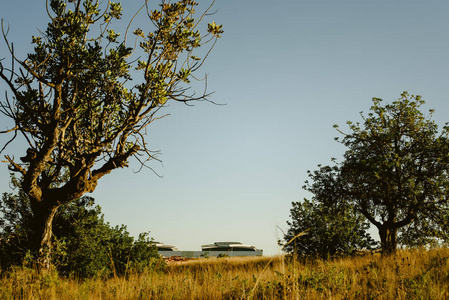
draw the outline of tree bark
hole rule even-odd
[[[52,225],[54,217],[60,205],[46,205],[41,202],[37,202],[32,205],[33,217],[33,231],[34,235],[33,240],[33,249],[37,255],[37,259],[36,261],[37,265],[40,270],[46,270],[50,269],[51,263],[52,237]]]
[[[397,246],[397,228],[391,228],[384,226],[378,228],[381,241],[382,255],[387,255],[395,253]]]

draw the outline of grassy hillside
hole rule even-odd
[[[39,275],[31,269],[17,269],[8,273],[3,273],[0,282],[0,299],[7,299],[449,299],[449,248],[430,250],[402,250],[392,257],[382,258],[378,254],[327,261],[304,261],[300,262],[277,257],[262,257],[207,259],[170,264],[158,271],[150,271],[139,274],[129,274],[125,277],[105,278],[96,278],[82,281],[71,278],[61,278],[56,274]]]

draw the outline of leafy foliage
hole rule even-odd
[[[112,227],[105,221],[100,207],[94,205],[94,199],[90,197],[83,197],[63,206],[55,217],[54,222],[54,238],[52,263],[62,275],[74,275],[80,277],[105,276],[113,274],[124,274],[128,272],[137,272],[163,265],[159,258],[156,248],[146,233],[140,234],[137,240],[130,236],[124,225]],[[32,254],[29,238],[31,219],[26,213],[29,207],[20,203],[26,202],[26,195],[19,191],[19,195],[3,194],[1,203],[2,221],[1,231],[0,258],[1,268],[6,269],[11,266],[31,263]]]
[[[425,216],[423,212],[420,217],[411,223],[403,227],[398,230],[398,244],[405,246],[414,248],[419,247],[427,247],[434,248],[449,244],[449,216],[446,211],[437,211],[429,216]]]
[[[0,60],[0,77],[8,89],[5,98],[0,101],[0,111],[14,122],[14,128],[0,132],[1,134],[14,133],[13,137],[2,148],[0,152],[19,135],[24,137],[29,146],[20,162],[12,156],[5,155],[10,170],[21,175],[21,188],[28,197],[33,215],[33,227],[39,229],[35,231],[33,245],[40,250],[43,265],[48,265],[52,220],[59,206],[70,202],[95,189],[99,179],[115,169],[128,166],[128,160],[134,156],[144,167],[147,161],[155,158],[156,154],[149,149],[146,138],[146,127],[158,118],[157,113],[170,101],[187,102],[208,99],[209,94],[205,91],[198,95],[190,91],[189,81],[197,79],[196,74],[223,31],[221,26],[213,22],[208,25],[206,34],[202,35],[198,28],[210,8],[197,18],[194,18],[196,2],[191,0],[162,1],[158,9],[151,11],[147,0],[142,8],[148,15],[148,24],[143,28],[134,30],[136,47],[130,47],[127,31],[124,38],[111,27],[114,20],[121,18],[122,6],[118,3],[93,0],[49,0],[47,10],[51,21],[40,36],[33,36],[34,51],[22,59],[16,57],[12,45],[4,33],[4,37],[12,58],[11,68],[7,68]],[[194,51],[210,42],[211,46],[202,58],[194,55]],[[136,83],[131,74],[141,80]],[[139,57],[132,58],[133,53]]]
[[[449,168],[448,127],[444,127],[442,133],[438,135],[438,126],[431,118],[433,111],[429,111],[429,116],[425,117],[418,108],[425,103],[420,96],[413,96],[404,92],[399,100],[383,107],[380,99],[373,99],[374,104],[365,120],[362,128],[359,124],[348,123],[352,133],[344,136],[342,143],[350,149],[345,153],[342,165],[342,174],[347,184],[346,189],[353,202],[371,223],[379,229],[383,250],[390,253],[396,249],[396,238],[398,229],[415,222],[427,227],[426,223],[437,222],[438,217],[449,214],[449,205],[447,197],[449,190],[449,183],[448,172]],[[440,228],[440,232],[444,232],[446,228]],[[424,232],[430,234],[429,229]]]
[[[293,242],[286,244],[284,250],[291,253],[301,256],[306,256],[317,257],[324,259],[338,255],[348,255],[357,250],[364,249],[371,249],[376,244],[368,233],[369,225],[360,213],[359,213],[348,203],[339,199],[343,195],[338,191],[339,187],[337,169],[326,166],[319,169],[320,170],[308,174],[314,182],[303,187],[314,194],[312,200],[305,199],[301,202],[293,202],[290,212],[291,221],[287,222],[289,228],[284,238],[287,243],[293,239]],[[301,233],[306,233],[296,239],[295,237]]]
[[[21,265],[24,261],[25,257],[29,257],[31,247],[29,238],[32,234],[32,213],[29,207],[29,202],[25,194],[21,191],[16,195],[3,193],[0,203],[0,211],[1,215],[0,220],[0,267],[4,269],[12,265]]]
[[[432,119],[433,109],[426,118],[419,108],[425,103],[420,96],[414,96],[404,92],[400,99],[384,106],[381,99],[375,98],[367,117],[362,114],[363,124],[348,122],[351,133],[346,134],[340,131],[344,136],[340,142],[348,148],[341,163],[334,167],[335,184],[338,188],[333,189],[339,196],[332,200],[353,207],[379,230],[383,253],[390,253],[396,250],[399,236],[399,241],[406,245],[416,246],[440,239],[447,241],[447,230],[449,211],[449,127],[444,126],[442,132],[438,133],[438,127]],[[319,185],[311,191],[320,194],[320,188],[325,189],[328,181],[319,180]],[[321,170],[314,175],[326,176],[331,173]]]
[[[324,256],[338,252],[347,252],[359,247],[368,247],[372,245],[372,240],[366,233],[368,221],[378,228],[383,254],[395,252],[398,243],[410,247],[448,243],[449,213],[449,126],[444,126],[440,134],[436,124],[432,119],[433,109],[426,118],[419,108],[425,103],[420,96],[414,96],[404,92],[400,99],[384,106],[381,99],[373,98],[373,104],[367,117],[362,114],[363,124],[348,122],[351,133],[347,134],[339,130],[344,136],[340,142],[348,148],[343,157],[343,161],[332,166],[324,166],[313,172],[308,172],[313,183],[307,183],[304,188],[313,194],[312,201],[306,200],[301,203],[294,203],[291,212],[292,221],[288,222],[290,229],[285,237],[287,242],[301,232],[308,229],[307,234],[295,240],[287,250],[306,255],[313,254]]]

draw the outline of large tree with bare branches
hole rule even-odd
[[[7,67],[4,60],[0,62],[0,77],[5,85],[1,88],[6,91],[0,105],[0,111],[14,122],[14,127],[1,131],[2,135],[10,134],[1,151],[18,136],[22,136],[28,145],[19,161],[11,155],[4,155],[10,170],[20,174],[20,185],[29,198],[34,224],[34,244],[41,266],[48,267],[51,245],[52,221],[58,207],[94,190],[100,178],[117,168],[126,167],[130,158],[134,156],[143,164],[155,156],[147,146],[145,132],[148,125],[159,117],[158,111],[170,101],[188,102],[198,100],[208,100],[209,94],[205,91],[199,95],[189,91],[189,83],[208,55],[222,32],[221,27],[213,22],[207,25],[207,34],[201,35],[199,25],[210,9],[197,17],[193,16],[198,3],[192,0],[164,1],[152,10],[145,0],[140,12],[147,15],[149,28],[135,29],[132,43],[127,31],[123,39],[111,27],[113,20],[121,17],[121,5],[110,1],[102,2],[95,0],[48,0],[47,12],[51,20],[46,30],[38,36],[33,36],[34,50],[23,59],[16,56],[4,25],[3,36],[12,58]],[[209,43],[202,57],[195,56],[194,51]],[[132,77],[142,78],[136,84]],[[129,44],[140,46],[130,48]]]

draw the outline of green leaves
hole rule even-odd
[[[370,249],[376,244],[368,233],[369,225],[360,214],[355,211],[354,208],[342,202],[321,201],[323,196],[332,197],[332,195],[324,195],[321,191],[311,200],[304,199],[302,202],[293,202],[290,212],[291,221],[288,221],[289,228],[284,238],[286,244],[294,237],[301,232],[305,232],[305,235],[299,237],[285,247],[286,251],[297,255],[301,257],[306,256],[313,258],[328,259],[336,256],[349,255],[357,250],[364,249]]]
[[[143,38],[145,38],[145,36],[143,32],[139,27],[138,30],[137,28],[134,32],[133,31],[134,35],[139,36]]]
[[[139,266],[141,271],[143,266],[148,266],[152,259],[158,258],[157,251],[151,245],[151,239],[148,238],[148,233],[140,234],[138,239],[135,240],[129,233],[125,225],[113,227],[104,221],[103,215],[99,206],[95,205],[93,197],[82,197],[69,205],[63,206],[55,219],[54,232],[58,240],[65,241],[65,254],[57,259],[61,260],[55,262],[59,267],[59,271],[66,275],[75,275],[83,278],[102,275],[109,275],[115,272],[119,274],[124,274],[129,265],[128,271],[131,271],[133,266]],[[112,259],[114,266],[110,265]]]
[[[120,33],[116,33],[112,28],[111,30],[107,30],[108,35],[107,38],[109,41],[110,42],[116,42],[118,37],[120,36]]]
[[[425,219],[433,215],[438,215],[440,211],[447,211],[449,207],[447,199],[448,189],[446,184],[449,180],[448,173],[449,168],[447,159],[448,149],[439,141],[444,140],[447,144],[447,136],[438,133],[438,127],[432,119],[432,109],[427,117],[418,109],[425,103],[421,96],[414,96],[404,92],[398,100],[392,103],[381,106],[383,100],[373,97],[373,104],[367,117],[362,115],[364,121],[363,125],[348,123],[351,133],[344,136],[341,142],[349,148],[341,165],[341,173],[344,180],[344,188],[348,198],[355,203],[367,218],[381,230],[396,230],[410,224],[421,217]],[[385,244],[392,243],[389,247],[395,248],[396,232],[390,241],[384,240]]]
[[[51,8],[58,16],[63,14],[64,11],[66,7],[66,3],[64,1],[58,0],[51,0],[50,2],[50,6]]]
[[[190,81],[188,78],[191,74],[191,70],[187,69],[181,69],[178,74],[178,78],[187,83],[191,82]]]
[[[343,161],[332,166],[318,166],[319,170],[307,172],[311,180],[306,182],[305,189],[313,194],[313,200],[295,204],[291,212],[292,222],[287,223],[291,226],[286,239],[308,228],[312,234],[296,245],[299,253],[308,253],[317,249],[326,249],[326,253],[330,253],[331,237],[351,232],[353,227],[361,239],[367,227],[363,224],[368,221],[378,228],[381,239],[382,250],[386,253],[395,251],[398,241],[407,246],[433,245],[449,241],[447,230],[449,211],[449,132],[447,124],[440,133],[438,127],[432,119],[433,109],[426,117],[419,109],[425,103],[422,97],[403,92],[398,100],[384,106],[382,99],[374,98],[368,115],[361,114],[363,122],[347,122],[349,133],[342,133],[337,124],[333,126],[344,136],[338,141],[347,147]],[[343,239],[356,241],[351,234]],[[307,245],[315,245],[311,250]],[[334,230],[329,230],[329,223]],[[322,241],[326,241],[323,247]]]
[[[222,25],[218,25],[214,22],[211,22],[213,23],[208,24],[208,32],[213,34],[214,36],[221,37],[222,32],[223,34]]]
[[[162,17],[162,13],[160,11],[156,10],[155,10],[151,12],[150,19],[156,22],[158,22]]]
[[[32,37],[33,48],[23,61],[11,54],[18,63],[6,68],[0,59],[0,77],[10,90],[12,96],[0,104],[3,113],[11,118],[16,125],[13,139],[17,136],[24,136],[28,144],[27,154],[19,163],[7,156],[10,170],[21,173],[23,190],[28,196],[32,207],[54,208],[61,204],[66,204],[95,189],[99,179],[117,168],[128,166],[128,161],[133,155],[143,165],[157,155],[147,147],[146,127],[159,117],[156,113],[170,101],[183,102],[209,100],[209,93],[196,94],[190,90],[191,80],[203,80],[195,75],[208,55],[223,31],[221,25],[209,24],[207,33],[203,36],[200,31],[200,23],[208,14],[210,8],[196,18],[194,14],[197,3],[191,0],[165,1],[148,15],[148,22],[134,31],[136,42],[129,42],[126,33],[124,39],[113,27],[113,20],[122,18],[122,4],[107,1],[107,5],[95,0],[49,0],[51,20],[41,37]],[[198,47],[206,47],[209,42],[209,47],[201,58],[196,52]],[[33,213],[42,220],[47,216],[36,208]],[[133,80],[130,73],[131,68],[135,69],[134,76],[137,80]],[[51,222],[40,222],[48,227]],[[38,228],[37,232],[44,232],[44,228]],[[133,48],[127,45],[140,45]],[[51,239],[45,239],[46,245]],[[13,70],[16,65],[20,70]]]
[[[286,243],[297,234],[307,230],[306,235],[299,238],[285,248],[287,251],[299,255],[317,257],[324,259],[331,257],[337,254],[342,255],[347,255],[358,249],[374,247],[375,243],[367,232],[369,225],[354,205],[348,202],[342,189],[343,185],[341,174],[338,166],[324,166],[318,165],[319,169],[312,172],[308,171],[308,175],[311,180],[305,182],[304,189],[314,194],[311,200],[305,199],[301,202],[292,202],[293,207],[290,211],[291,221],[287,222],[289,228],[285,238]]]
[[[41,44],[42,40],[42,39],[41,37],[37,37],[33,36],[32,38],[32,42],[33,44],[37,44],[37,45]]]
[[[110,5],[110,14],[113,18],[120,19],[122,14],[122,8],[121,3],[117,3],[111,2]]]

